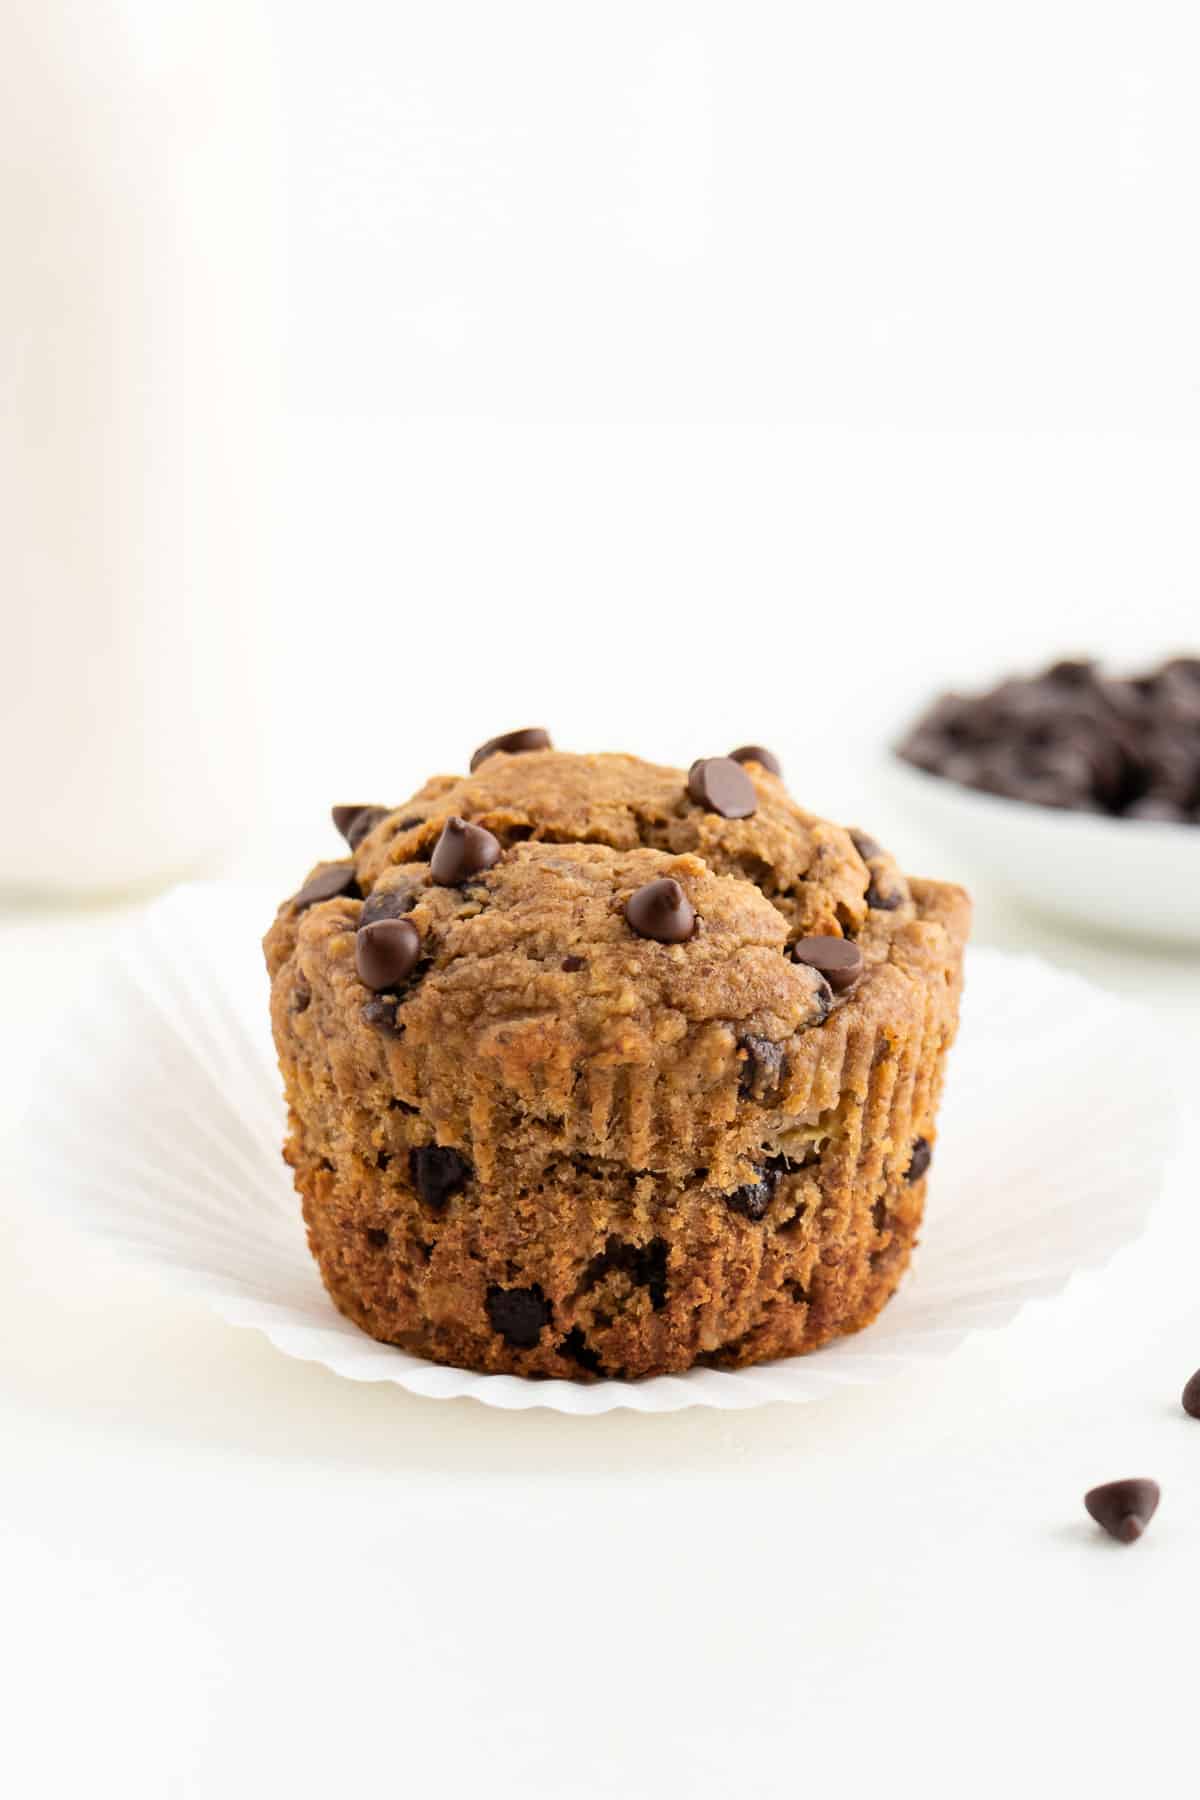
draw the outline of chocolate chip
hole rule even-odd
[[[753,1094],[763,1099],[778,1086],[786,1058],[785,1045],[757,1036],[749,1034],[739,1040],[739,1046],[746,1053],[739,1080],[739,1091],[744,1097]]]
[[[508,1289],[492,1284],[486,1291],[486,1309],[492,1327],[512,1348],[527,1349],[537,1345],[544,1327],[551,1319],[551,1308],[540,1285]]]
[[[499,840],[486,829],[455,816],[447,821],[432,853],[430,870],[433,881],[440,886],[456,886],[493,867],[500,860],[502,849]]]
[[[568,1333],[558,1347],[560,1355],[572,1361],[591,1374],[600,1377],[604,1372],[600,1356],[588,1343],[582,1328],[576,1325]]]
[[[359,917],[358,926],[359,931],[383,920],[396,919],[410,912],[417,901],[421,890],[417,884],[406,880],[391,887],[373,890],[364,903]]]
[[[587,968],[586,958],[575,955],[567,955],[562,962],[562,971],[570,973],[579,972]]]
[[[604,1250],[589,1262],[582,1284],[583,1291],[590,1291],[613,1271],[624,1273],[634,1285],[647,1288],[653,1310],[661,1310],[666,1301],[667,1268],[668,1254],[665,1240],[657,1238],[644,1245],[635,1245],[613,1236],[608,1239]]]
[[[666,944],[683,943],[693,936],[696,926],[696,913],[678,881],[671,878],[662,878],[644,885],[631,895],[625,906],[625,916],[632,929],[640,936]]]
[[[863,861],[867,862],[880,857],[883,853],[881,847],[875,839],[868,834],[856,829],[850,829],[849,835],[854,846]]]
[[[689,771],[686,784],[689,797],[697,804],[727,819],[742,819],[753,815],[757,806],[757,797],[751,781],[740,764],[728,756],[696,760]]]
[[[1181,1398],[1181,1402],[1184,1409],[1192,1417],[1200,1419],[1200,1369],[1189,1380],[1184,1389]]]
[[[900,907],[903,902],[903,894],[898,890],[880,890],[874,880],[869,885],[866,894],[866,904],[871,910],[892,911]]]
[[[1176,658],[1140,676],[1119,680],[1104,676],[1097,666],[1078,660],[1059,662],[1036,678],[1004,681],[987,693],[972,697],[947,695],[927,712],[897,749],[899,755],[927,771],[998,796],[1053,808],[1186,823],[1200,804],[1200,691],[1192,674],[1197,659]]]
[[[872,1209],[872,1219],[876,1230],[881,1232],[885,1229],[887,1221],[887,1208],[885,1200],[881,1197],[874,1202]]]
[[[778,759],[771,751],[760,745],[745,745],[731,751],[729,755],[730,759],[740,764],[753,761],[776,776],[782,777],[782,767]]]
[[[915,1182],[925,1175],[930,1166],[932,1158],[932,1149],[928,1140],[923,1136],[918,1136],[913,1143],[910,1161],[905,1173],[905,1180],[910,1183]]]
[[[388,808],[358,804],[360,805],[336,805],[331,810],[333,822],[352,850],[357,848],[363,839],[387,814]]]
[[[768,1158],[761,1168],[757,1181],[743,1186],[724,1196],[728,1208],[755,1222],[761,1221],[768,1209],[776,1188],[781,1177],[793,1169],[793,1160],[787,1156],[780,1154]]]
[[[335,897],[360,898],[353,862],[326,864],[312,876],[293,898],[292,903],[298,913],[314,905]]]
[[[728,1209],[754,1222],[760,1222],[765,1216],[769,1208],[776,1184],[774,1180],[766,1177],[756,1183],[746,1184],[724,1196]]]
[[[552,747],[548,732],[541,728],[525,728],[507,733],[488,740],[475,751],[470,760],[470,770],[472,774],[484,760],[499,752],[503,752],[513,755]]]
[[[408,919],[393,919],[370,924],[356,934],[355,955],[357,973],[363,984],[377,992],[397,987],[410,975],[420,956],[420,936]]]
[[[311,991],[308,985],[302,980],[298,980],[293,988],[290,1005],[290,1011],[294,1014],[301,1014],[307,1010],[311,1002]]]
[[[846,993],[853,989],[861,978],[865,967],[863,954],[858,945],[845,938],[819,935],[802,938],[793,943],[790,948],[792,958],[795,962],[814,969],[824,976],[835,993]]]
[[[397,1021],[398,996],[382,993],[364,1004],[361,1010],[362,1016],[365,1021],[388,1036],[398,1037],[403,1034],[404,1026]]]
[[[381,1250],[387,1247],[389,1239],[387,1231],[383,1229],[368,1227],[365,1232],[366,1240],[371,1247],[377,1250]]]
[[[1154,1515],[1160,1500],[1159,1484],[1152,1479],[1134,1478],[1112,1482],[1093,1488],[1085,1495],[1084,1504],[1089,1514],[1109,1535],[1122,1542],[1131,1543],[1140,1537]]]
[[[420,1197],[427,1204],[438,1209],[443,1208],[452,1196],[463,1188],[474,1172],[471,1165],[455,1148],[427,1145],[411,1149],[409,1160],[410,1178]]]

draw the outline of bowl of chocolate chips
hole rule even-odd
[[[1062,660],[1031,676],[1013,676],[982,692],[945,694],[931,704],[894,747],[894,784],[916,819],[999,887],[1058,917],[1128,935],[1200,945],[1200,656],[1179,655],[1142,674],[1117,677],[1092,660]]]

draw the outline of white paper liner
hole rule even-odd
[[[881,1380],[954,1348],[968,1333],[1003,1326],[1033,1297],[1059,1293],[1075,1271],[1103,1263],[1142,1229],[1161,1184],[1173,1129],[1167,1086],[1153,1052],[1154,1031],[1131,1006],[1034,957],[970,950],[961,1034],[953,1051],[921,1245],[899,1293],[871,1328],[812,1355],[736,1371],[701,1370],[634,1383],[533,1381],[439,1367],[374,1341],[341,1317],[327,1298],[307,1249],[298,1200],[280,1155],[285,1119],[268,1018],[268,987],[258,940],[275,911],[270,894],[233,884],[196,884],[163,897],[123,931],[90,996],[81,997],[38,1079],[17,1155],[31,1191],[17,1205],[51,1209],[237,1325],[257,1327],[283,1352],[356,1380],[392,1382],[413,1393],[444,1398],[469,1396],[491,1406],[592,1414],[623,1407],[652,1413],[702,1405],[731,1409],[820,1399],[843,1385]]]

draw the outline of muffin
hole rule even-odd
[[[792,801],[771,754],[755,745],[675,771],[627,756],[559,753],[542,731],[522,731],[482,746],[465,777],[437,776],[400,807],[335,807],[350,854],[319,865],[279,912],[265,939],[274,1032],[291,1115],[287,1147],[314,1257],[335,1305],[371,1336],[437,1362],[528,1376],[637,1378],[705,1364],[730,1367],[808,1351],[870,1323],[896,1288],[920,1227],[947,1051],[955,1031],[970,902],[958,887],[907,879],[873,839],[811,816]]]

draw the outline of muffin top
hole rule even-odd
[[[321,1045],[339,1087],[367,1105],[420,1106],[445,1143],[469,1143],[485,1111],[516,1107],[525,1130],[538,1121],[560,1134],[573,1119],[574,1147],[602,1156],[617,1151],[607,1115],[620,1100],[622,1156],[637,1137],[639,1105],[647,1112],[640,1154],[659,1165],[708,1155],[688,1120],[704,1114],[710,1136],[744,1114],[747,1096],[780,1114],[796,1110],[804,1041],[827,1032],[847,1008],[881,1015],[902,1002],[904,961],[944,954],[943,925],[873,840],[815,817],[795,804],[766,752],[702,759],[686,773],[623,755],[580,755],[502,742],[479,753],[468,776],[436,776],[399,807],[335,808],[351,857],[319,867],[281,909],[265,946],[273,977],[283,974],[288,1032]]]
[[[907,886],[893,862],[869,840],[811,815],[793,802],[781,777],[757,762],[738,763],[730,777],[727,758],[703,759],[689,774],[622,754],[575,755],[547,748],[520,753],[492,752],[466,777],[436,776],[399,808],[385,812],[364,808],[352,833],[360,882],[369,890],[389,867],[427,860],[447,819],[457,816],[486,827],[506,849],[521,842],[603,845],[617,852],[642,848],[700,857],[714,874],[736,877],[767,897],[787,921],[790,936],[861,930],[873,904],[894,912],[911,904]],[[729,788],[740,778],[746,815],[720,785],[723,773]]]

